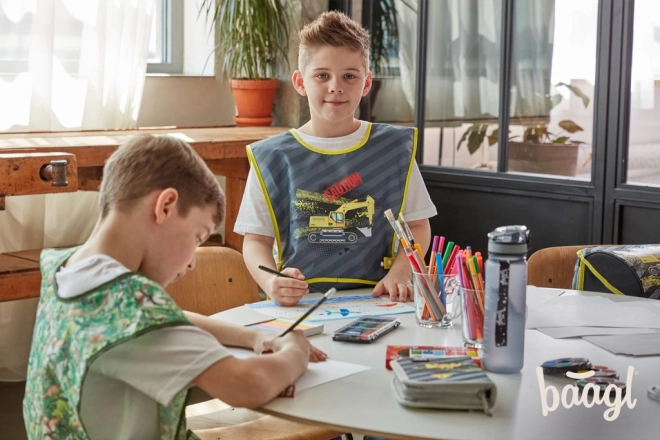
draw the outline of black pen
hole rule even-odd
[[[279,336],[282,337],[291,331],[295,329],[295,327],[299,324],[305,319],[315,310],[327,299],[333,296],[337,291],[335,288],[332,288],[326,292],[322,298],[295,322],[286,330]]]
[[[277,276],[284,277],[284,278],[297,279],[279,272],[264,266],[260,265],[259,264],[258,268],[264,271]],[[324,290],[320,288],[310,284],[308,284],[310,292],[311,291],[313,291],[319,293],[326,293],[326,290]]]

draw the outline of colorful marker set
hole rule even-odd
[[[459,282],[463,291],[463,310],[465,314],[464,319],[467,324],[467,331],[469,340],[474,341],[483,340],[483,336],[485,309],[485,288],[483,274],[483,259],[480,252],[477,252],[473,255],[469,246],[464,250],[460,250],[456,253],[454,266],[457,268]]]
[[[446,313],[446,305],[441,298],[444,291],[442,282],[438,284],[431,275],[427,266],[423,258],[421,246],[415,242],[412,234],[404,219],[402,214],[399,214],[399,221],[396,220],[391,210],[387,210],[384,214],[393,228],[400,241],[406,256],[410,262],[413,272],[420,275],[413,277],[413,281],[425,299],[424,312],[434,321],[439,322]]]

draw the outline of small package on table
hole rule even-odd
[[[490,409],[494,406],[496,398],[496,386],[479,366],[469,357],[428,358],[412,358],[393,360],[391,365],[395,375],[393,385],[397,399],[402,405],[414,407],[464,410],[478,410],[490,415]]]

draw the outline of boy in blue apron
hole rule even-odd
[[[359,24],[339,12],[327,12],[301,30],[300,36],[299,69],[294,72],[292,82],[298,93],[308,98],[311,120],[301,127],[248,146],[251,168],[234,232],[245,235],[243,254],[249,270],[262,289],[280,304],[295,305],[308,291],[306,282],[325,288],[332,286],[341,289],[374,286],[372,296],[388,294],[393,301],[412,299],[411,270],[405,255],[397,255],[395,234],[383,213],[390,208],[395,215],[402,212],[416,240],[426,253],[430,240],[429,218],[437,213],[431,201],[415,161],[418,134],[415,128],[370,123],[356,119],[354,115],[362,97],[368,94],[372,84],[372,76],[369,70],[369,36]],[[280,271],[294,278],[277,277],[257,269],[260,264]]]
[[[197,437],[186,429],[184,408],[189,388],[195,385],[232,406],[256,407],[272,399],[305,371],[308,360],[324,360],[326,355],[311,346],[300,332],[293,332],[283,338],[183,311],[174,302],[163,288],[193,267],[196,247],[205,240],[223,219],[224,197],[213,174],[189,145],[173,137],[144,135],[134,138],[118,149],[106,162],[101,189],[101,217],[90,237],[82,246],[66,249],[46,249],[41,254],[42,285],[30,355],[23,411],[29,439],[60,438],[184,439]],[[224,345],[248,347],[259,353],[271,349],[274,354],[243,359],[234,358]]]

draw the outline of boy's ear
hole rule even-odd
[[[178,198],[178,193],[176,189],[172,188],[167,188],[159,192],[156,200],[155,209],[155,220],[158,225],[162,225],[166,219],[179,212],[177,204]]]
[[[365,97],[369,92],[372,86],[373,79],[372,77],[372,73],[373,72],[369,71],[366,78],[365,83],[362,94],[362,97]]]
[[[306,96],[306,92],[304,88],[303,76],[301,72],[299,70],[295,70],[292,76],[292,82],[294,87],[298,93],[302,96]]]

